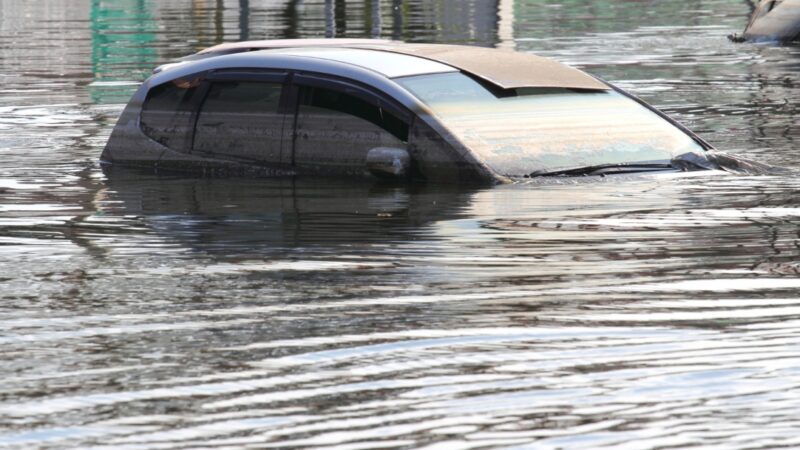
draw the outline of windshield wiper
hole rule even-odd
[[[625,163],[614,163],[593,165],[566,169],[562,169],[550,171],[536,171],[527,176],[532,178],[537,177],[578,176],[616,174],[669,170],[685,171],[706,170],[718,168],[704,157],[690,152],[678,156],[669,161],[664,160],[660,161],[649,161]]]
[[[550,171],[537,171],[529,174],[529,177],[544,177],[567,176],[573,176],[592,175],[599,171],[601,175],[607,173],[630,173],[662,170],[675,169],[679,169],[670,163],[615,163],[611,164],[602,164]]]

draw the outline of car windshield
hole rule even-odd
[[[519,176],[537,172],[594,165],[664,162],[686,153],[703,154],[703,148],[695,140],[646,107],[615,91],[575,91],[567,89],[528,88],[505,91],[511,96],[497,95],[467,75],[456,72],[400,78],[396,80],[430,107],[443,124],[497,173],[510,176]]]

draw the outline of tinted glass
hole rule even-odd
[[[321,88],[304,88],[303,105],[335,111],[357,117],[377,125],[404,142],[408,140],[408,125],[403,121],[392,114],[379,107],[357,97],[337,91]]]
[[[191,128],[191,101],[196,92],[196,87],[187,88],[171,83],[166,83],[151,89],[143,106],[140,121],[142,131],[149,137],[174,150],[182,150],[186,147]]]
[[[366,155],[372,148],[381,147],[405,148],[408,137],[408,124],[380,107],[354,96],[334,90],[314,87],[303,87],[300,92],[300,102],[297,118],[297,135],[294,155],[295,163],[300,167],[310,170],[316,170],[326,174],[336,172],[354,174],[366,171]]]
[[[219,82],[212,85],[202,106],[197,123],[194,142],[194,150],[205,153],[270,162],[279,162],[280,156],[283,115],[279,113],[279,105],[282,89],[281,83],[248,82]]]
[[[688,152],[703,153],[702,147],[689,136],[647,108],[615,91],[577,92],[565,89],[521,89],[509,96],[497,96],[469,77],[460,73],[450,73],[405,78],[397,80],[429,106],[443,123],[494,170],[504,175],[525,175],[535,171],[613,163],[624,163],[667,160]]]

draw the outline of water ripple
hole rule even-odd
[[[798,48],[730,43],[725,36],[745,27],[745,3],[713,0],[689,7],[673,2],[515,1],[511,10],[502,2],[421,2],[337,2],[330,18],[324,0],[238,2],[122,0],[115,2],[3,2],[0,11],[0,241],[0,345],[0,447],[108,449],[253,448],[399,449],[761,448],[798,447],[800,290],[800,183],[792,171],[764,176],[632,177],[535,181],[485,189],[456,186],[390,186],[326,180],[227,180],[102,169],[96,160],[125,102],[154,66],[221,41],[285,37],[364,36],[513,47],[584,67],[659,106],[724,151],[796,171]]]

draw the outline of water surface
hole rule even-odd
[[[792,175],[625,178],[509,185],[486,189],[433,186],[402,187],[329,180],[225,180],[101,169],[96,160],[126,100],[154,66],[220,41],[287,37],[379,37],[517,48],[572,63],[629,89],[675,116],[721,150],[793,169],[800,167],[797,149],[798,48],[732,44],[725,35],[744,29],[747,2],[718,0],[678,2],[508,1],[209,1],[89,0],[65,2],[0,2],[0,276],[0,446],[16,448],[315,448],[338,449],[411,448],[770,448],[799,446],[800,330],[800,181]]]

